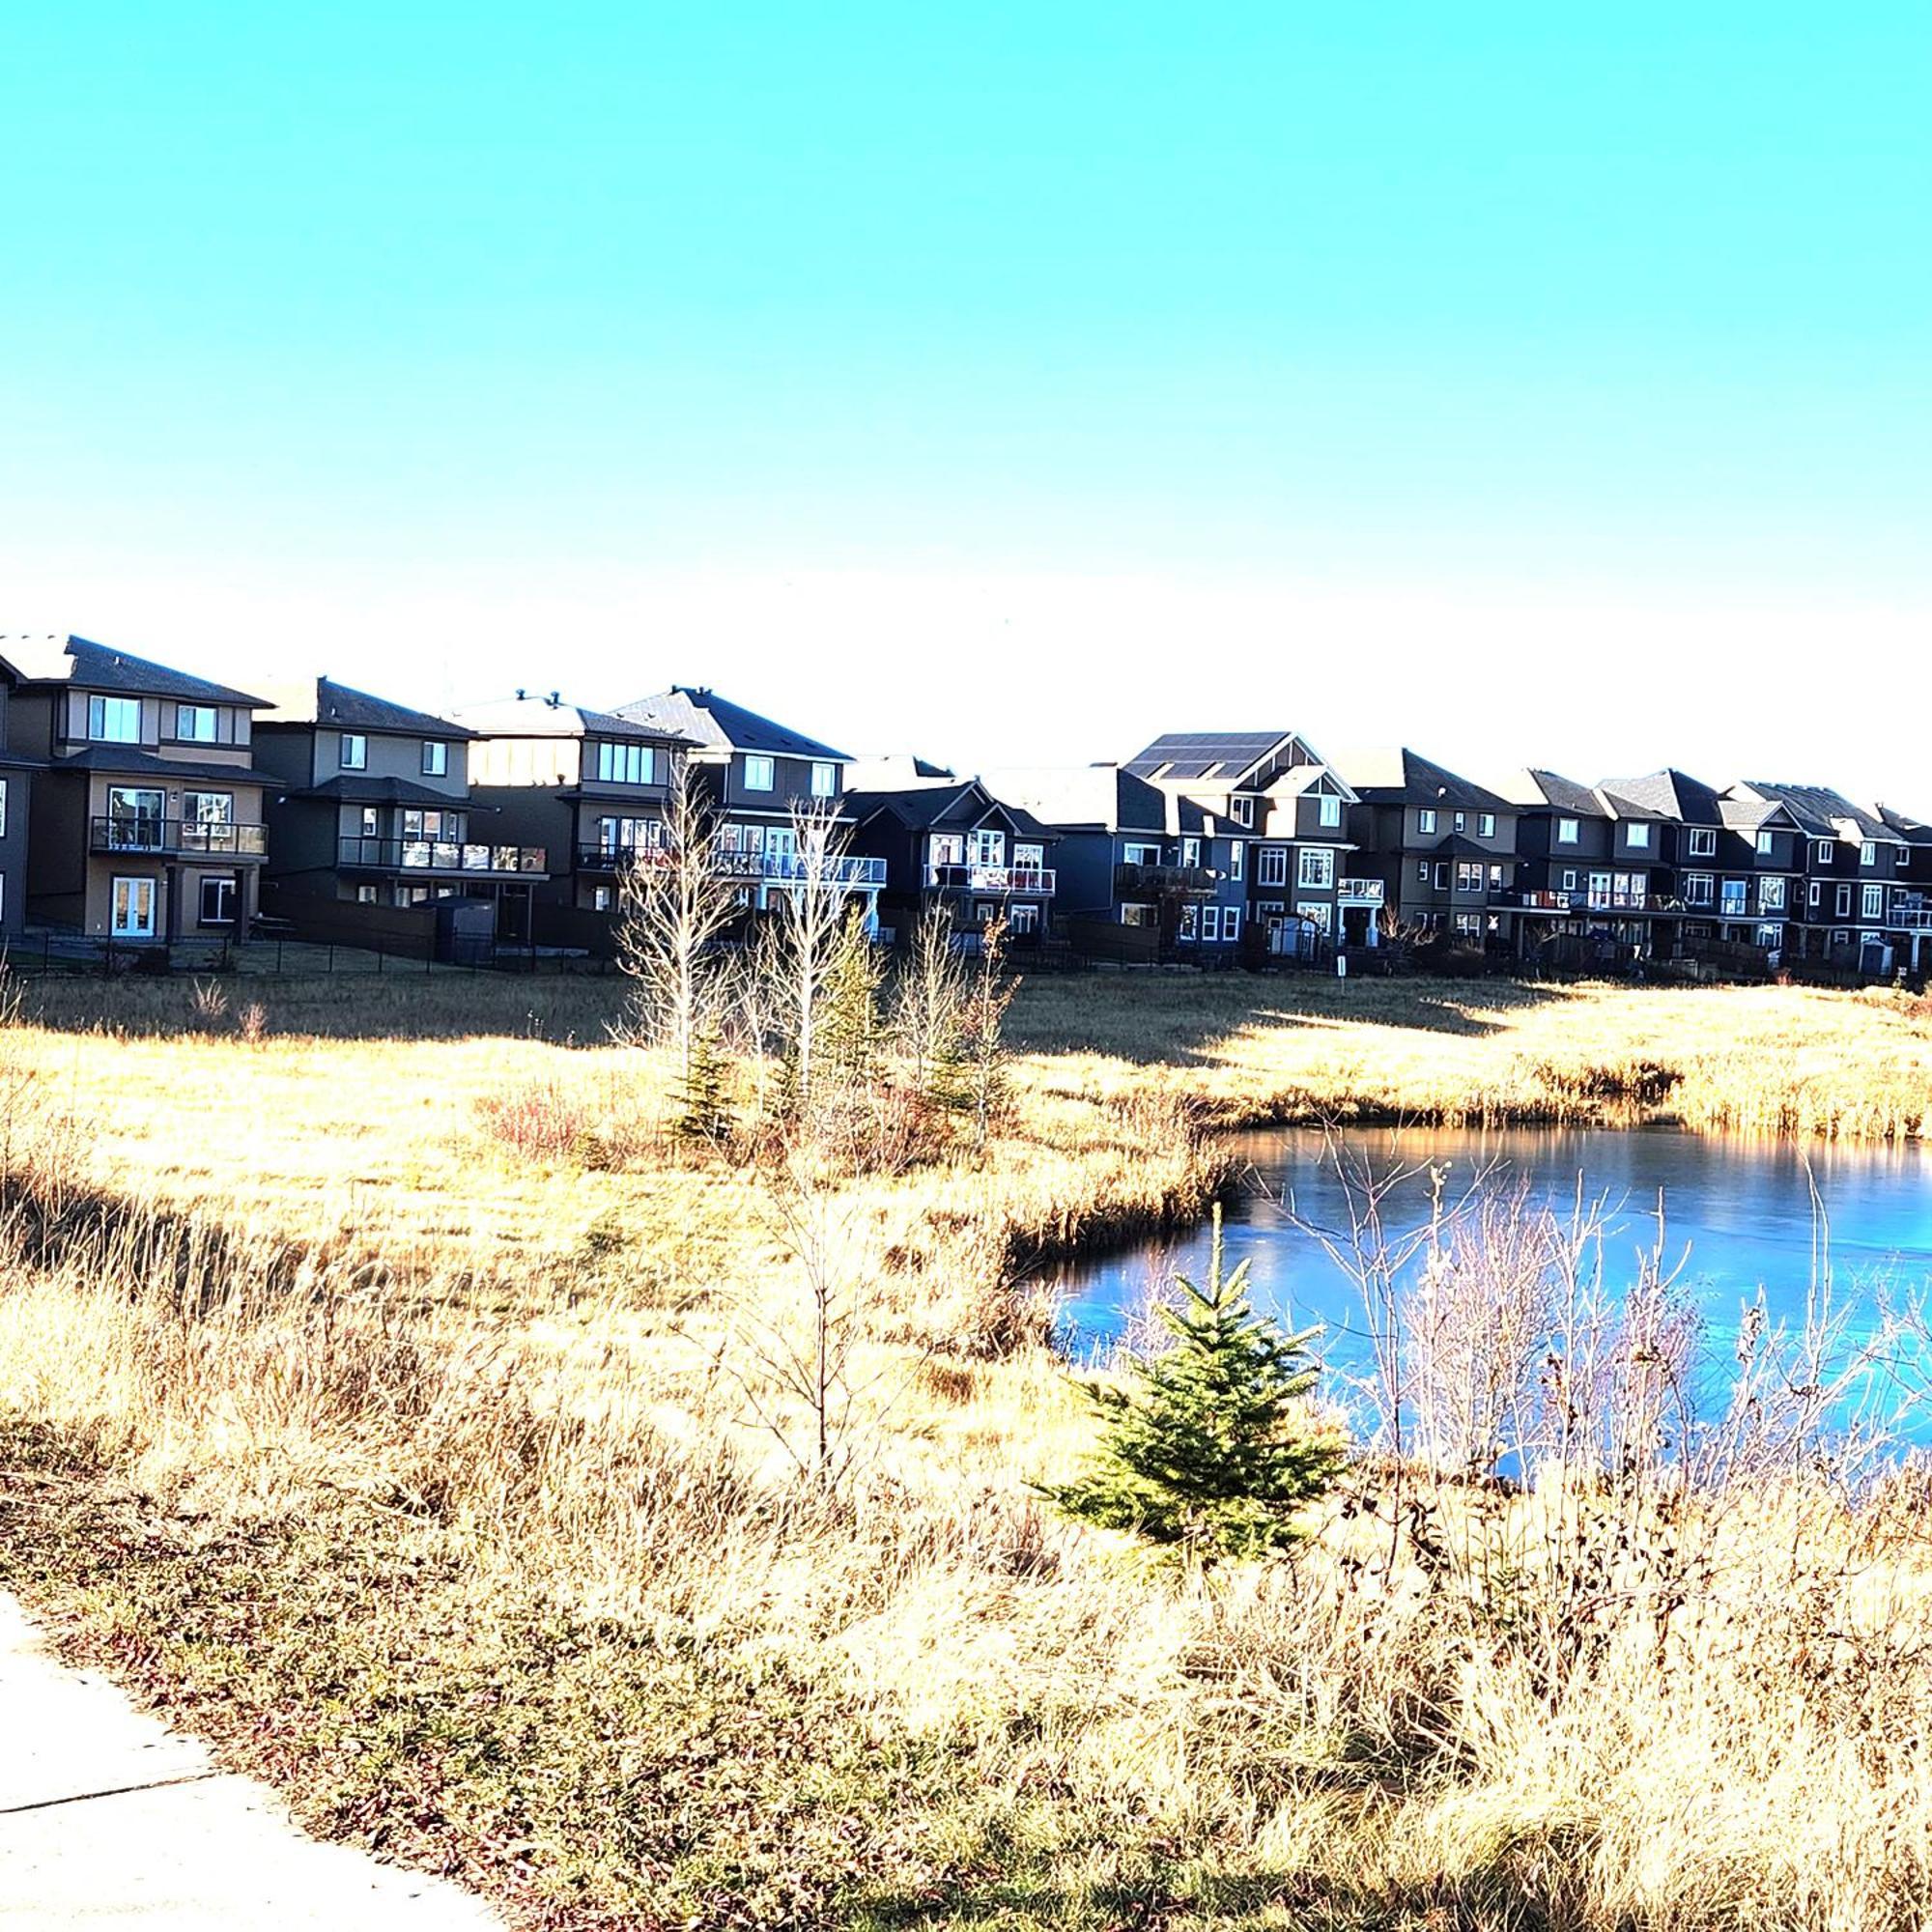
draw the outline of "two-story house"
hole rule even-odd
[[[1324,762],[1297,762],[1268,781],[1249,865],[1250,915],[1269,952],[1320,960],[1337,947],[1378,947],[1380,943],[1380,916],[1386,898],[1383,880],[1350,864],[1356,848],[1348,832],[1348,813],[1359,801],[1352,789]]]
[[[1897,962],[1916,977],[1932,965],[1932,825],[1916,815],[1880,803],[1871,810],[1900,842],[1892,851],[1893,879],[1890,891],[1889,923],[1900,955]]]
[[[281,693],[255,724],[256,766],[278,781],[267,795],[270,857],[264,880],[278,894],[278,910],[299,897],[408,907],[454,896],[489,898],[498,904],[498,933],[510,937],[527,936],[532,889],[545,876],[546,849],[504,842],[494,812],[473,813],[469,789],[470,731],[464,725],[321,677]]]
[[[1513,772],[1491,787],[1517,809],[1519,946],[1520,957],[1603,965],[1675,952],[1678,913],[1664,850],[1664,824],[1653,810],[1605,787],[1594,787],[1544,769],[1526,768]]]
[[[1028,813],[1054,835],[1055,912],[1058,930],[1076,950],[1098,957],[1148,961],[1177,954],[1183,925],[1191,923],[1199,945],[1200,906],[1220,900],[1220,881],[1202,860],[1211,841],[1211,813],[1163,791],[1116,763],[1076,767],[1000,770],[981,773],[981,781],[999,801]]]
[[[267,849],[262,781],[253,766],[253,717],[266,703],[259,697],[73,636],[0,638],[0,654],[18,676],[8,702],[13,745],[34,764],[26,881],[27,919],[126,943],[242,937],[257,909],[260,872]]]
[[[1051,858],[1058,837],[1024,809],[1002,802],[979,779],[930,778],[886,789],[851,790],[843,798],[853,825],[852,859],[876,869],[854,884],[874,898],[882,936],[905,942],[930,906],[945,907],[957,933],[970,936],[1004,915],[1010,943],[1021,949],[1048,938],[1059,880]]]
[[[1383,881],[1388,919],[1419,935],[1443,934],[1492,951],[1510,951],[1514,943],[1517,809],[1504,798],[1405,747],[1349,752],[1330,762],[1358,800],[1349,810],[1350,834],[1359,851],[1353,863],[1358,871]]]
[[[539,855],[534,890],[548,903],[606,913],[617,910],[619,874],[637,853],[662,843],[667,805],[689,745],[675,733],[622,716],[565,702],[559,693],[536,694],[520,689],[510,698],[463,708],[458,717],[469,734],[469,795],[473,808],[490,810],[492,836],[512,852]]]
[[[738,883],[743,901],[753,910],[767,907],[774,893],[790,890],[810,868],[823,875],[824,861],[809,868],[797,846],[800,819],[820,818],[836,827],[852,820],[844,798],[851,754],[725,699],[709,688],[673,686],[669,691],[616,707],[616,716],[685,742],[694,781],[699,784],[715,816],[722,863]],[[839,885],[869,894],[877,887],[876,866],[849,853],[838,869]]]

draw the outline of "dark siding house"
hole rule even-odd
[[[8,705],[13,750],[38,768],[32,782],[26,888],[27,920],[134,945],[244,936],[258,905],[259,875],[267,849],[261,778],[253,766],[252,719],[263,698],[71,636],[0,638],[0,653],[16,677]]]
[[[508,846],[543,852],[543,875],[536,889],[546,902],[584,911],[614,912],[619,873],[635,853],[662,843],[666,807],[688,746],[676,734],[623,717],[564,702],[558,693],[539,696],[520,691],[508,699],[463,709],[460,719],[470,734],[469,756],[471,803],[491,812],[492,836]]]
[[[1405,747],[1349,753],[1331,761],[1358,801],[1350,810],[1350,833],[1358,849],[1357,869],[1381,880],[1390,917],[1403,928],[1420,935],[1440,933],[1494,951],[1513,951],[1516,923],[1517,810],[1508,800]]]
[[[546,873],[547,849],[504,840],[494,812],[475,810],[470,798],[469,765],[471,732],[460,724],[382,698],[323,677],[281,694],[256,724],[256,764],[278,781],[267,793],[270,854],[266,877],[285,914],[293,901],[315,898],[405,908],[449,897],[485,898],[497,904],[499,936],[526,937],[533,892]]]
[[[1220,900],[1222,880],[1202,859],[1212,850],[1212,815],[1116,764],[984,772],[980,782],[1003,803],[1029,813],[1054,837],[1055,916],[1058,931],[1076,951],[1097,957],[1143,962],[1179,955],[1182,929],[1190,924],[1199,945],[1200,906]]]
[[[1011,943],[1020,948],[1042,943],[1050,934],[1058,881],[1052,859],[1058,837],[1024,810],[1002,802],[979,781],[946,778],[882,790],[851,791],[844,798],[853,824],[852,862],[876,868],[859,884],[876,899],[881,937],[904,943],[930,906],[945,908],[956,932],[969,937],[1004,915]]]
[[[672,687],[668,692],[617,706],[615,716],[686,744],[694,780],[702,785],[717,819],[724,865],[738,881],[747,906],[764,908],[775,891],[789,890],[803,874],[798,843],[801,824],[816,816],[838,823],[851,817],[843,800],[850,754],[736,704],[705,687]],[[848,855],[840,882],[869,894],[876,885],[876,867]]]

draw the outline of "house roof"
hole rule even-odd
[[[1470,809],[1489,811],[1508,811],[1511,808],[1509,800],[1454,773],[1406,747],[1358,749],[1328,760],[1363,802]]]
[[[51,771],[99,771],[113,775],[149,776],[176,780],[204,780],[225,784],[266,785],[275,782],[272,775],[247,765],[204,763],[167,758],[127,745],[101,744],[52,759],[48,767]]]
[[[969,827],[982,822],[991,813],[1004,813],[1018,836],[1033,839],[1050,840],[1058,836],[1025,809],[1003,802],[976,779],[950,785],[931,785],[846,792],[842,804],[861,822],[883,811],[895,816],[910,829],[924,830],[951,825]]]
[[[434,809],[495,809],[476,807],[467,796],[437,790],[404,778],[343,776],[311,786],[289,790],[284,796],[333,801],[351,804],[379,804],[426,807]]]
[[[263,725],[293,724],[319,724],[364,733],[388,733],[463,740],[473,735],[466,726],[436,715],[418,711],[322,676],[300,685],[271,690],[272,705],[257,722]]]
[[[1163,832],[1168,824],[1170,799],[1144,779],[1117,764],[1077,767],[995,770],[980,774],[980,782],[1000,801],[1028,811],[1042,824],[1065,831],[1076,830]]]
[[[1603,789],[1621,802],[1627,802],[1657,817],[1695,825],[1716,826],[1720,822],[1718,792],[1712,786],[1671,767],[1639,778],[1608,781]]]
[[[642,724],[678,734],[700,747],[721,751],[743,752],[850,763],[850,755],[725,699],[706,687],[672,687],[668,692],[617,706],[618,715]]]
[[[56,635],[0,636],[0,657],[23,678],[33,683],[61,684],[117,695],[156,696],[261,709],[265,699],[78,637]]]
[[[1910,814],[1880,803],[1874,809],[1881,821],[1899,838],[1910,845],[1918,846],[1932,845],[1932,825]]]
[[[1493,788],[1511,804],[1529,808],[1549,807],[1564,814],[1577,817],[1606,818],[1613,814],[1595,788],[1542,768],[1521,768],[1511,773]]]
[[[458,716],[472,737],[581,738],[589,736],[634,740],[678,747],[691,742],[678,734],[625,716],[563,702],[553,694],[545,696],[519,691],[513,697],[461,708]]]
[[[1237,785],[1264,765],[1295,734],[1279,730],[1270,732],[1181,732],[1162,734],[1125,764],[1126,771],[1141,778]]]
[[[1843,838],[1853,842],[1903,842],[1895,832],[1879,814],[1864,810],[1830,787],[1763,781],[1746,781],[1742,788],[1757,796],[1781,802],[1808,836],[1821,838]]]
[[[1324,762],[1295,764],[1272,780],[1265,788],[1266,795],[1277,800],[1294,797],[1318,789],[1325,781],[1346,803],[1357,802],[1355,793],[1338,772]]]

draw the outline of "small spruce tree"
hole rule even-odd
[[[669,1126],[672,1138],[680,1142],[722,1142],[731,1131],[732,1122],[726,1092],[726,1065],[715,1029],[707,1026],[696,1033],[690,1044],[689,1064],[674,1088],[674,1110]]]
[[[1159,1310],[1172,1339],[1160,1351],[1131,1359],[1128,1386],[1090,1382],[1087,1390],[1106,1429],[1089,1470],[1079,1481],[1043,1492],[1066,1515],[1096,1525],[1130,1530],[1179,1554],[1188,1567],[1206,1569],[1218,1559],[1258,1557],[1282,1552],[1302,1537],[1294,1514],[1329,1488],[1344,1460],[1340,1443],[1312,1434],[1298,1409],[1319,1373],[1307,1350],[1315,1330],[1287,1335],[1272,1319],[1255,1315],[1247,1299],[1247,1262],[1226,1273],[1220,1217],[1216,1210],[1209,1276],[1204,1289],[1179,1277],[1184,1302]]]
[[[850,1077],[862,1080],[871,1076],[883,1041],[880,998],[884,970],[879,949],[871,939],[862,912],[855,906],[846,913],[821,995],[822,1010],[818,1028],[820,1053],[829,1065]]]

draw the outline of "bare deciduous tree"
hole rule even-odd
[[[733,890],[721,865],[717,828],[686,764],[679,763],[667,803],[661,842],[636,848],[619,873],[618,962],[630,984],[618,1037],[635,1043],[671,1046],[681,1077],[689,1079],[699,1038],[719,1023],[726,999],[726,965],[720,942],[738,910]]]
[[[770,1009],[781,1018],[789,1048],[795,1098],[801,1110],[810,1106],[818,1066],[818,1034],[827,980],[838,953],[849,900],[845,862],[849,834],[834,804],[827,802],[810,807],[795,806],[790,818],[796,855],[792,875],[774,903],[760,936],[759,976],[771,991]]]

